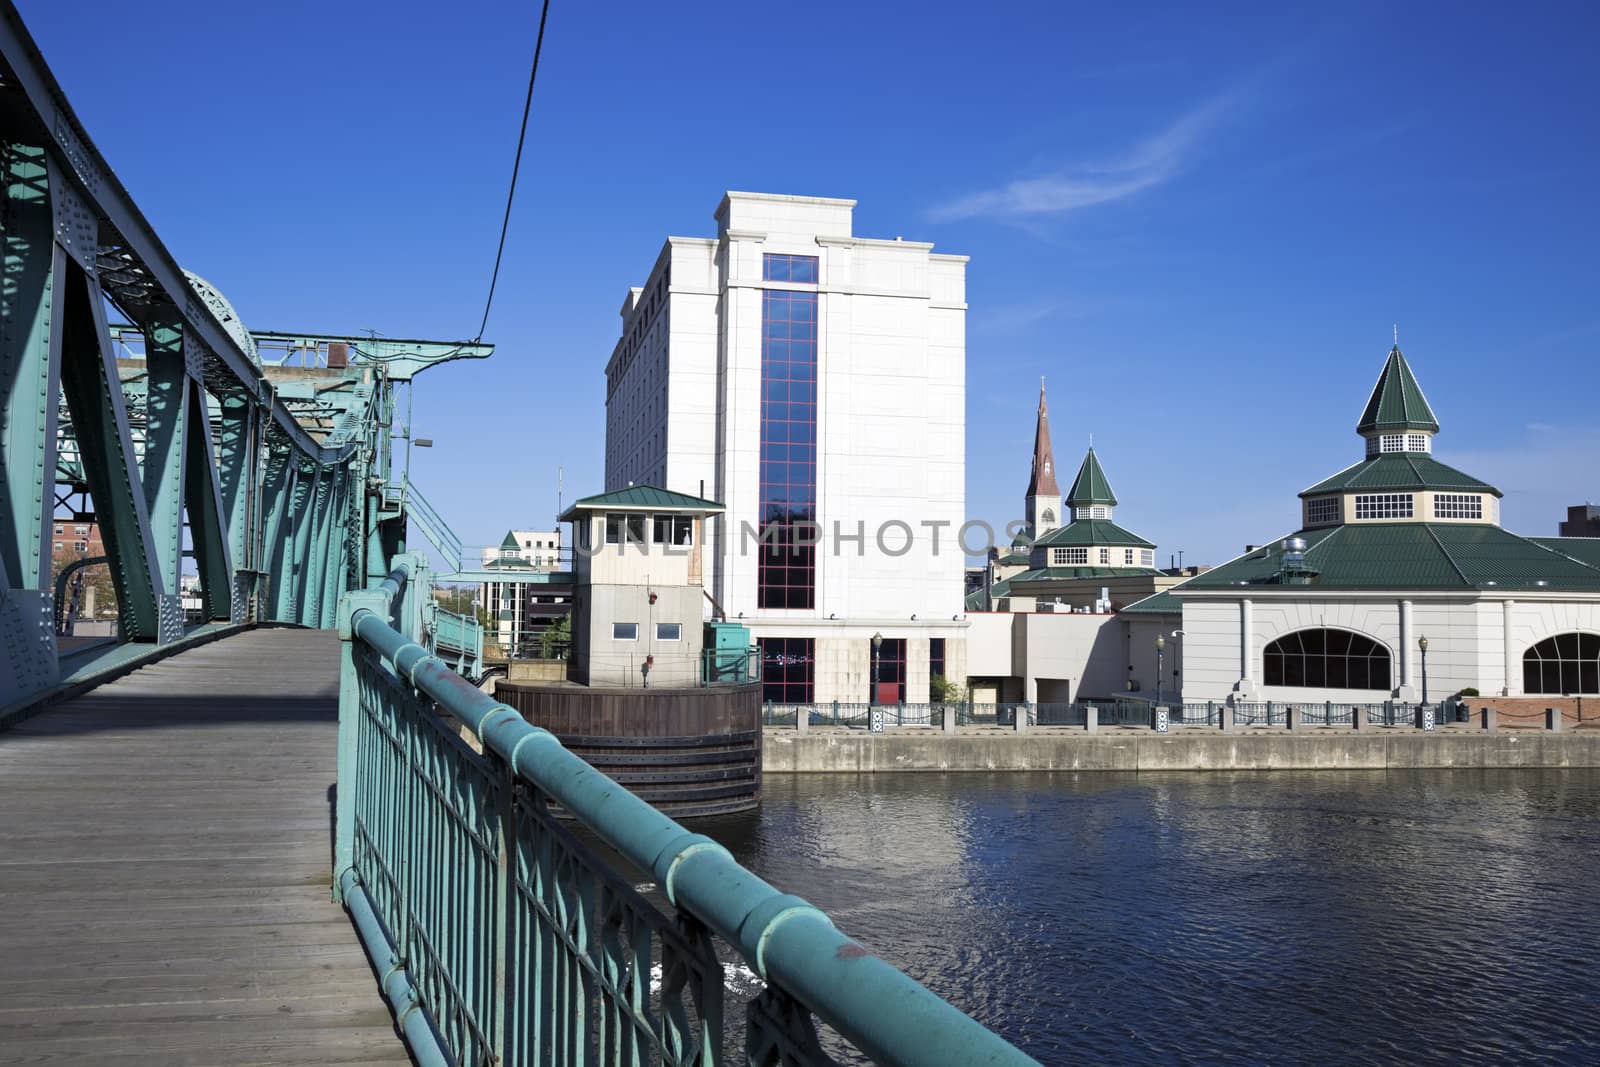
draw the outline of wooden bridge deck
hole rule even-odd
[[[238,634],[141,669],[0,734],[0,1063],[300,1064],[409,1062],[350,920],[330,898],[332,788],[335,777],[338,640],[326,631],[267,629]]]

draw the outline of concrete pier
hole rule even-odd
[[[1185,727],[1166,734],[1131,730],[1096,731],[1046,727],[1019,734],[1011,730],[973,730],[953,735],[931,730],[893,730],[874,735],[861,730],[815,729],[803,735],[791,729],[767,731],[762,744],[763,773],[953,771],[1069,771],[1282,770],[1424,768],[1547,768],[1600,767],[1600,730],[1563,731],[1523,730],[1518,731],[1377,729],[1316,733],[1261,730],[1231,733]]]

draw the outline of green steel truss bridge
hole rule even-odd
[[[428,562],[405,542],[414,527],[461,573],[460,543],[410,484],[394,443],[408,438],[397,400],[418,372],[445,361],[488,357],[489,345],[252,331],[217,289],[179,267],[78,120],[9,0],[0,0],[0,243],[0,446],[0,1062],[563,1064],[1023,1064],[1031,1059],[837,929],[824,913],[745,871],[722,846],[665,818],[475,686],[475,623],[437,611]],[[109,570],[118,615],[115,637],[67,636],[79,564]],[[60,563],[54,526],[95,524],[105,561]],[[736,963],[758,976],[756,991],[728,983]]]

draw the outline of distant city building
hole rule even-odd
[[[82,558],[104,557],[105,553],[97,523],[76,521],[69,519],[55,519],[52,528],[53,537],[51,557],[53,563],[60,564]]]
[[[538,645],[545,631],[571,609],[567,593],[553,591],[551,586],[521,581],[486,581],[480,584],[481,603],[490,620],[484,636],[510,658],[525,658],[543,653]],[[481,567],[486,571],[555,572],[562,567],[561,531],[557,530],[509,530],[498,546],[486,546],[481,553]]]
[[[1567,519],[1559,524],[1558,529],[1559,537],[1579,537],[1600,538],[1600,506],[1586,504],[1569,507]]]
[[[935,254],[927,243],[854,237],[851,200],[729,192],[716,210],[716,238],[668,238],[642,287],[630,289],[621,307],[622,331],[607,364],[606,488],[613,492],[644,483],[726,503],[727,513],[707,524],[706,589],[728,618],[748,624],[763,652],[766,697],[779,702],[867,701],[874,674],[907,701],[926,701],[932,674],[965,677],[964,554],[955,538],[965,519],[965,257]]]

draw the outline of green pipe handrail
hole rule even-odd
[[[372,828],[356,826],[361,767],[378,767],[388,783],[402,764],[414,775],[450,763],[479,774],[498,765],[512,786],[548,799],[627,861],[651,875],[677,913],[680,930],[706,929],[728,942],[767,985],[747,1019],[750,1063],[829,1062],[818,1043],[812,1015],[874,1061],[889,1064],[1030,1064],[1031,1058],[835,928],[828,916],[798,896],[784,894],[741,866],[722,845],[677,824],[565,748],[551,733],[528,724],[519,713],[477,689],[404,633],[416,562],[398,556],[395,569],[377,590],[346,594],[340,613],[343,644],[335,885],[360,923],[390,1000],[420,1062],[452,1062],[486,1053],[502,1063],[549,1054],[549,1048],[506,1056],[505,1017],[519,1007],[486,1001],[499,1022],[471,1016],[466,981],[433,958],[452,955],[483,971],[485,953],[495,954],[496,981],[550,998],[550,982],[573,998],[576,979],[503,973],[510,948],[454,943],[445,931],[424,932],[438,944],[418,940],[429,959],[408,961],[407,944],[366,937],[376,927],[393,939],[418,902],[374,908],[373,898],[405,894],[403,877],[374,855],[364,876],[357,853],[372,850]],[[487,839],[525,824],[492,811],[466,811],[467,859],[461,859],[459,835],[438,863],[466,865],[464,896],[484,893],[483,861],[502,882],[519,855],[545,854],[551,844],[501,843],[497,871]],[[482,750],[479,758],[426,745],[418,736],[454,738],[431,717],[421,733],[378,737],[370,751],[362,751],[363,719],[374,693],[399,697],[432,717],[434,709],[468,729]],[[588,1031],[587,1019],[573,1023],[585,1035],[567,1048],[580,1063],[597,1047],[602,1061],[642,1062],[633,1044],[638,1015],[614,1024],[626,1031],[627,1055]],[[428,804],[475,795],[488,778],[447,778],[447,783],[425,780]],[[505,940],[509,923],[503,907],[486,918],[473,911],[472,932]],[[700,1036],[706,1044],[671,1062],[720,1063],[721,1032]],[[572,899],[589,901],[609,871],[593,876],[554,866],[576,881]],[[480,803],[504,813],[507,797],[489,787]],[[424,886],[455,885],[447,872],[423,874]],[[437,827],[437,817],[413,815],[405,826]],[[405,845],[413,840],[385,826],[378,831]],[[720,1027],[720,1002],[702,1025]],[[370,809],[383,818],[391,798]],[[479,820],[493,822],[494,834],[483,832]],[[533,833],[564,833],[546,824]],[[498,899],[515,896],[502,884]],[[368,895],[367,876],[380,883]]]

